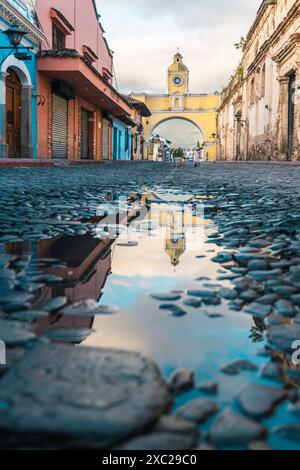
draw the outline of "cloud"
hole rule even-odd
[[[262,0],[217,0],[209,2],[204,0],[145,0],[99,0],[98,4],[103,24],[107,32],[107,38],[112,48],[115,52],[115,65],[117,73],[119,88],[123,91],[140,91],[165,92],[166,80],[166,72],[178,45],[183,54],[185,62],[191,72],[191,91],[198,92],[216,91],[226,84],[237,65],[240,59],[240,53],[232,46],[240,37],[246,35]]]

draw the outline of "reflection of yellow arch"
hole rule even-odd
[[[204,133],[198,124],[191,119],[184,116],[175,116],[167,117],[162,119],[157,123],[149,130],[146,139],[148,142],[151,136],[160,125],[166,122],[173,120],[183,120],[195,126],[198,130],[202,137],[202,139],[199,139],[201,143],[205,141],[205,137]]]

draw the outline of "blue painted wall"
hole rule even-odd
[[[23,62],[27,69],[30,75],[33,88],[32,89],[32,94],[35,95],[37,94],[37,71],[36,58],[34,52],[29,52],[32,57],[31,62]],[[37,158],[37,102],[36,98],[32,98],[32,143],[34,151],[34,157]],[[9,47],[10,45],[6,35],[5,36],[0,29],[0,47]],[[2,133],[7,131],[2,128],[2,112],[0,112],[0,138],[2,141]],[[5,56],[9,53],[5,50],[0,50],[0,64]],[[2,88],[2,82],[0,79],[0,104],[2,107],[2,95],[3,97]],[[1,22],[6,23],[8,28],[10,25],[3,20],[0,16]],[[1,146],[0,149],[0,158],[2,157],[1,152]],[[0,70],[2,73],[2,64]],[[35,44],[30,44],[33,46]]]
[[[126,125],[117,119],[114,119],[113,123],[112,146],[112,150],[113,160],[131,160],[132,148],[132,140],[131,136],[132,134],[130,130]]]

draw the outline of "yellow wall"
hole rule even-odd
[[[195,95],[191,94],[183,95],[183,110],[180,105],[177,109],[172,107],[174,95],[156,95],[140,94],[133,97],[144,102],[152,113],[151,117],[147,118],[143,118],[143,123],[145,130],[145,136],[147,141],[152,131],[162,122],[174,118],[182,118],[192,122],[199,127],[203,134],[204,141],[207,143],[206,148],[209,160],[214,161],[217,156],[217,145],[216,138],[212,137],[213,133],[217,137],[217,110],[220,104],[220,97],[218,94],[204,95]]]

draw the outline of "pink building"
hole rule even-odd
[[[36,0],[37,16],[46,39],[42,44],[42,49],[38,58],[38,157],[43,158],[57,158],[106,160],[111,158],[111,124],[114,117],[129,117],[132,111],[129,105],[113,86],[113,55],[104,37],[104,31],[100,23],[94,0]]]

